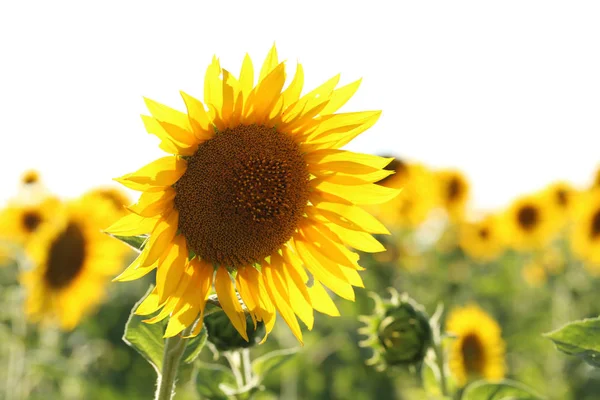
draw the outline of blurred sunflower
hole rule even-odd
[[[600,273],[600,188],[586,194],[578,205],[572,228],[571,237],[571,246],[574,254],[581,259],[585,261],[589,270],[597,274]]]
[[[446,324],[446,331],[451,333],[456,337],[452,342],[449,362],[450,370],[460,386],[464,386],[473,379],[482,378],[493,380],[503,379],[505,371],[504,355],[505,351],[505,344],[501,337],[501,329],[496,321],[475,304],[454,309],[448,317]]]
[[[600,188],[600,167],[598,168],[597,168],[594,179],[592,187],[595,188]]]
[[[521,273],[524,280],[529,286],[534,287],[541,287],[546,283],[547,279],[547,273],[545,268],[543,264],[538,261],[532,261],[523,266]]]
[[[124,215],[128,214],[126,207],[131,203],[130,199],[124,191],[118,188],[112,187],[101,187],[93,189],[89,191],[84,195],[89,196],[97,196],[110,202],[114,209],[116,211],[124,216]]]
[[[379,204],[371,208],[372,212],[379,218],[385,220],[386,226],[397,228],[414,228],[425,221],[436,204],[437,200],[437,190],[433,173],[423,165],[415,163],[408,163],[396,158],[385,168],[396,173],[376,183],[387,188],[401,189],[401,193],[395,198],[383,204]]]
[[[506,212],[503,219],[503,230],[506,237],[512,247],[518,250],[524,250],[539,249],[548,243],[556,233],[560,223],[555,209],[552,205],[547,196],[539,194],[535,195],[525,196],[518,199],[512,204]]]
[[[494,215],[488,215],[478,221],[470,222],[465,221],[459,227],[459,245],[464,252],[473,260],[486,262],[496,259],[505,250],[505,241],[501,231],[500,223],[498,217]]]
[[[40,175],[38,171],[34,170],[26,170],[21,176],[21,183],[25,185],[32,185],[40,182]]]
[[[335,90],[339,75],[301,97],[304,77],[303,68],[299,64],[291,84],[282,92],[286,76],[284,63],[280,63],[274,46],[260,69],[258,83],[254,86],[254,67],[248,55],[243,62],[239,79],[221,67],[216,57],[207,69],[204,84],[204,103],[185,93],[181,93],[187,108],[187,115],[146,98],[146,104],[152,116],[142,116],[147,130],[161,138],[160,148],[175,155],[159,159],[135,172],[116,179],[129,188],[143,192],[137,204],[128,207],[133,212],[107,231],[121,235],[152,233],[142,253],[117,280],[135,279],[157,268],[156,288],[138,308],[137,313],[146,315],[162,309],[149,323],[171,316],[164,336],[173,336],[192,326],[197,317],[202,319],[206,300],[213,282],[222,308],[240,334],[247,340],[244,311],[235,293],[236,288],[253,320],[264,321],[267,334],[272,330],[277,310],[299,341],[302,335],[296,316],[311,330],[314,321],[313,309],[331,315],[340,314],[324,289],[324,285],[343,298],[354,300],[353,286],[362,287],[357,254],[349,250],[346,245],[368,252],[380,252],[385,248],[369,234],[388,233],[386,228],[359,206],[385,202],[396,196],[399,191],[374,184],[393,172],[381,169],[392,160],[339,149],[378,121],[380,110],[334,114],[357,91],[360,80]],[[201,324],[191,334],[198,334]]]
[[[54,197],[46,197],[35,203],[22,203],[17,199],[13,201],[4,209],[0,213],[0,240],[22,247],[26,246],[31,239],[42,225],[54,218],[56,212],[60,205],[60,201]]]
[[[439,184],[439,190],[440,200],[442,205],[448,214],[451,221],[459,221],[463,219],[469,195],[470,190],[468,182],[464,175],[459,170],[442,170],[435,173]]]
[[[64,330],[74,329],[85,313],[101,301],[107,278],[121,270],[125,257],[129,252],[128,247],[100,231],[115,221],[117,216],[109,201],[89,196],[85,196],[78,200],[71,201],[58,209],[53,223],[44,225],[28,244],[27,251],[36,266],[23,274],[22,281],[27,290],[26,313],[32,321],[57,321]]]
[[[556,210],[553,214],[556,218],[562,228],[569,220],[575,209],[578,196],[578,192],[573,186],[566,182],[559,181],[559,182],[554,183],[545,189],[544,194],[549,197],[550,202]]]

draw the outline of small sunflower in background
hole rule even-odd
[[[452,339],[449,362],[449,367],[459,386],[463,386],[473,380],[481,378],[492,380],[498,380],[503,378],[505,373],[505,344],[501,336],[501,329],[497,322],[477,305],[469,305],[454,309],[449,315],[446,322],[446,331],[456,337]]]
[[[514,202],[505,213],[503,220],[503,231],[510,246],[517,250],[526,251],[541,248],[549,243],[556,234],[560,223],[556,210],[550,202],[547,196],[538,194],[521,197]]]
[[[387,229],[360,206],[387,202],[400,191],[373,184],[392,174],[383,168],[392,160],[339,149],[376,122],[381,111],[335,113],[357,90],[360,80],[337,89],[339,74],[301,97],[305,72],[300,64],[289,86],[283,89],[286,80],[285,63],[280,63],[274,46],[262,65],[256,85],[253,63],[248,55],[244,59],[239,78],[222,68],[215,57],[207,70],[204,81],[204,102],[182,92],[187,114],[150,100],[145,100],[151,115],[142,117],[148,132],[159,136],[161,148],[171,154],[117,180],[128,188],[142,192],[139,201],[128,209],[133,212],[106,231],[120,235],[151,234],[143,252],[117,280],[134,279],[156,269],[156,287],[135,312],[145,315],[161,310],[150,322],[170,317],[164,336],[173,336],[192,326],[197,317],[201,319],[213,282],[221,306],[241,336],[247,340],[245,315],[236,293],[236,289],[254,322],[264,321],[267,335],[273,328],[277,311],[300,342],[303,338],[297,317],[311,330],[314,322],[313,309],[331,315],[340,315],[324,286],[345,299],[355,300],[354,287],[363,287],[357,255],[346,246],[369,252],[386,250],[371,234],[386,234]],[[313,285],[308,288],[309,271]],[[191,334],[198,334],[201,324]]]
[[[108,200],[113,207],[115,211],[123,216],[128,213],[126,208],[131,202],[131,200],[127,194],[122,190],[118,188],[114,187],[107,186],[105,187],[99,187],[91,190],[86,193],[85,196],[96,196],[103,199]]]
[[[18,199],[13,200],[4,209],[0,211],[0,239],[4,244],[5,253],[9,253],[8,247],[12,248],[16,246],[22,248],[26,246],[42,226],[52,220],[60,206],[60,201],[54,197],[46,197],[34,203],[23,203]]]
[[[586,262],[586,265],[590,271],[596,274],[600,274],[600,189],[596,189],[586,194],[578,205],[571,232],[571,247],[573,252],[577,257]]]
[[[39,172],[35,170],[26,170],[21,176],[21,183],[24,185],[32,185],[40,183],[41,180]]]
[[[499,218],[495,215],[490,214],[476,221],[465,221],[459,225],[459,246],[472,260],[483,262],[488,262],[497,259],[503,252],[505,248],[505,241],[501,229]]]
[[[439,193],[441,205],[444,207],[451,221],[457,222],[463,219],[469,198],[470,190],[469,184],[465,176],[459,170],[442,170],[436,172],[436,177],[439,183]]]
[[[397,228],[415,228],[425,221],[437,203],[437,189],[433,173],[424,165],[416,163],[408,163],[396,157],[386,168],[396,173],[376,183],[387,188],[401,189],[400,195],[388,202],[372,207],[372,211],[390,227]]]
[[[592,189],[600,189],[600,167],[598,167],[596,171],[592,185]]]
[[[561,227],[564,227],[572,216],[575,209],[579,193],[572,185],[566,182],[560,181],[552,184],[544,190],[544,194],[549,197],[549,201],[554,207],[556,212],[554,214]]]
[[[73,329],[85,314],[101,301],[107,279],[122,269],[126,257],[130,252],[126,245],[100,231],[115,221],[118,216],[109,201],[91,196],[85,196],[80,199],[68,202],[57,210],[53,223],[42,226],[27,246],[27,252],[34,264],[34,268],[23,273],[22,281],[27,291],[26,314],[34,322],[43,322],[56,321],[64,331]]]

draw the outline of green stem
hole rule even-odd
[[[436,359],[440,374],[440,384],[443,397],[448,395],[448,391],[446,377],[444,362],[444,349],[443,351],[441,340],[435,340],[434,348]]]
[[[171,400],[174,394],[175,382],[181,358],[185,350],[188,340],[186,337],[190,335],[193,325],[185,329],[180,335],[179,335],[166,339],[163,358],[162,369],[157,381],[157,390],[155,396],[155,400]]]

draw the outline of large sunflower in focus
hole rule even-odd
[[[461,248],[468,256],[477,261],[491,261],[497,258],[503,251],[505,247],[504,239],[497,216],[493,215],[489,215],[477,221],[462,223],[459,228],[459,244]]]
[[[577,208],[571,234],[571,246],[575,255],[586,262],[588,269],[596,274],[600,274],[600,188],[586,194]]]
[[[439,192],[441,203],[452,221],[459,221],[463,219],[469,195],[470,190],[468,182],[464,175],[459,170],[443,170],[436,172],[436,174],[439,184]]]
[[[254,67],[249,56],[244,59],[239,78],[222,68],[215,57],[207,70],[204,82],[204,102],[182,92],[187,114],[146,99],[151,116],[142,116],[146,129],[160,138],[160,147],[171,154],[117,180],[127,187],[142,192],[139,201],[128,209],[134,212],[107,230],[113,234],[134,235],[150,232],[150,237],[141,254],[118,279],[130,280],[157,269],[155,289],[137,309],[141,315],[161,310],[150,322],[171,316],[164,336],[176,335],[202,317],[205,304],[213,283],[222,308],[242,337],[246,338],[246,318],[236,295],[236,289],[254,321],[264,321],[267,333],[272,330],[277,310],[300,342],[302,337],[297,317],[310,329],[313,325],[313,309],[331,315],[340,315],[323,286],[346,299],[354,300],[353,286],[362,287],[357,255],[346,246],[369,252],[383,251],[384,247],[369,234],[387,232],[384,226],[359,206],[390,201],[399,191],[373,184],[392,173],[383,169],[391,159],[339,150],[377,121],[380,111],[335,113],[356,91],[360,81],[336,89],[339,75],[301,97],[304,78],[303,68],[299,65],[289,86],[282,91],[286,78],[284,63],[280,63],[274,46],[260,69],[258,82],[254,84]]]
[[[57,321],[63,329],[70,330],[76,326],[84,314],[101,300],[107,278],[120,270],[129,251],[125,245],[100,231],[115,221],[117,217],[111,203],[106,200],[85,195],[81,199],[69,202],[58,210],[53,223],[44,225],[26,248],[35,266],[35,268],[23,274],[22,280],[28,292],[26,303],[26,312],[31,321]]]
[[[505,345],[501,335],[501,329],[496,321],[476,305],[471,305],[453,310],[448,317],[446,324],[446,331],[452,334],[456,337],[452,342],[449,362],[450,370],[460,386],[466,385],[469,381],[480,378],[494,380],[503,379],[505,371],[505,365],[504,361]]]
[[[519,250],[524,250],[539,249],[548,243],[554,236],[557,232],[560,222],[556,211],[548,197],[541,194],[535,195],[525,196],[518,199],[509,207],[504,216],[503,226],[506,237],[512,247]]]
[[[426,167],[417,163],[409,163],[396,158],[385,168],[395,173],[376,183],[387,188],[401,189],[400,195],[385,203],[372,207],[373,212],[380,218],[384,220],[387,226],[398,228],[413,228],[424,222],[437,203],[438,194],[434,174]]]

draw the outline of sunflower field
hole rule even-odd
[[[474,400],[526,399],[599,400],[600,396],[600,169],[585,187],[560,180],[542,190],[524,193],[502,208],[482,212],[472,207],[468,171],[435,168],[400,156],[394,150],[378,155],[348,151],[344,147],[359,135],[367,135],[382,112],[345,109],[346,101],[359,94],[360,80],[339,86],[339,74],[315,87],[306,87],[301,63],[291,72],[274,45],[260,64],[245,56],[239,73],[230,72],[215,55],[203,76],[203,99],[181,91],[183,108],[144,98],[147,109],[139,128],[155,136],[165,155],[117,178],[70,199],[46,184],[43,171],[26,170],[0,214],[0,399],[258,399],[421,399]]]

